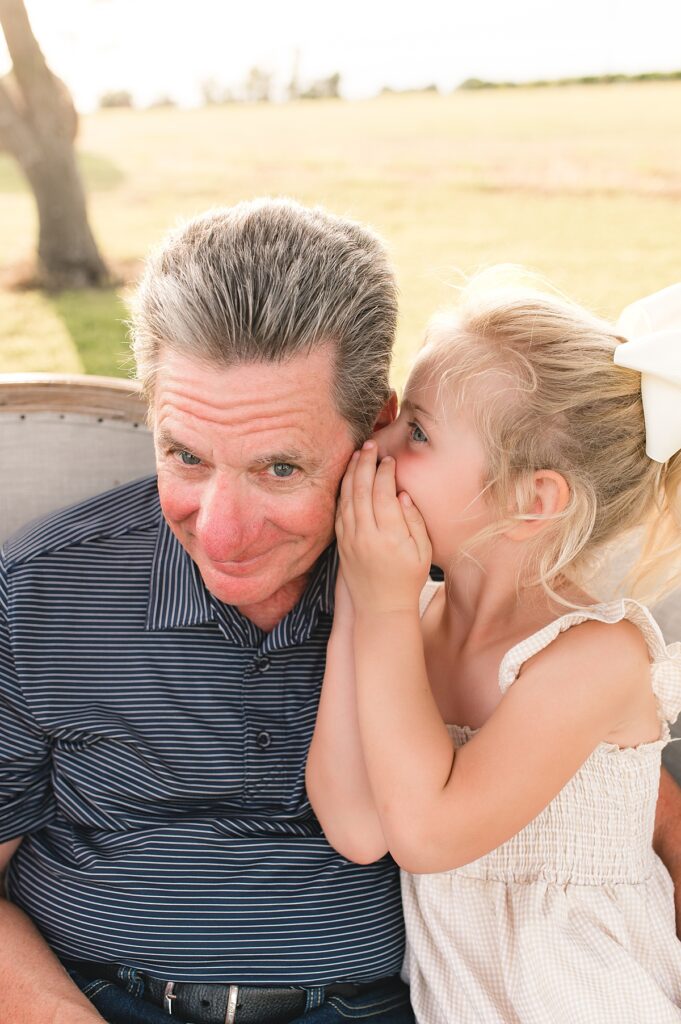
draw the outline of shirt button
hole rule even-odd
[[[255,665],[256,669],[260,672],[265,672],[269,669],[270,665],[270,659],[265,656],[260,656],[255,659]]]
[[[257,746],[262,750],[265,750],[270,747],[272,740],[271,734],[265,730],[260,730],[255,737]]]

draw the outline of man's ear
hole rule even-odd
[[[528,540],[535,536],[542,530],[557,516],[564,511],[570,501],[570,488],[564,477],[558,472],[551,470],[540,470],[533,473],[532,484],[532,496],[527,512],[538,517],[518,523],[505,532],[506,536],[513,540]]]
[[[398,399],[395,391],[391,390],[389,398],[377,416],[374,426],[374,433],[379,430],[391,424],[397,418],[398,412]]]

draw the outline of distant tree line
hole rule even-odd
[[[380,95],[405,95],[417,93],[432,93],[436,94],[440,91],[435,83],[432,83],[424,86],[416,87],[397,88],[392,86],[384,86],[380,91]]]
[[[681,70],[666,72],[649,72],[629,75],[617,73],[571,77],[549,80],[536,80],[523,82],[509,81],[492,81],[476,78],[468,78],[458,86],[458,90],[470,90],[512,88],[536,88],[552,86],[591,85],[642,82],[672,81],[681,79]]]
[[[304,83],[300,82],[296,69],[283,89],[276,84],[274,74],[266,69],[254,66],[249,71],[243,81],[235,87],[227,86],[215,77],[207,77],[200,85],[200,93],[203,106],[214,106],[235,103],[264,103],[282,100],[340,99],[341,75],[337,72]],[[128,90],[119,89],[106,92],[99,99],[100,109],[129,108],[134,106],[133,96]],[[177,105],[171,96],[164,94],[150,104],[151,108],[170,107]]]
[[[200,85],[201,100],[205,107],[235,103],[262,103],[292,100],[335,99],[341,96],[341,74],[336,72],[301,85],[296,66],[290,80],[283,88],[276,85],[274,73],[255,65],[237,87],[227,86],[214,77],[206,78]],[[520,88],[537,88],[555,86],[590,85],[681,80],[681,70],[665,72],[649,72],[634,74],[617,73],[525,81],[495,81],[472,77],[461,82],[453,91]],[[100,97],[99,108],[130,108],[134,106],[133,96],[129,91],[121,89],[108,91]],[[380,91],[380,95],[399,95],[419,93],[436,93],[440,91],[434,82],[420,87],[398,88],[386,85]],[[149,105],[150,109],[176,106],[176,102],[172,96],[163,93]]]
[[[201,84],[201,93],[204,105],[220,105],[232,103],[262,103],[285,100],[340,99],[341,74],[336,72],[301,85],[296,69],[289,81],[283,88],[277,88],[274,74],[268,70],[255,66],[248,73],[243,81],[236,87],[226,87],[214,78],[205,79]]]
[[[131,108],[134,106],[133,97],[129,91],[120,89],[122,90],[112,90],[105,93],[99,98],[99,105],[101,109],[116,108]]]

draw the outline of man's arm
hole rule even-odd
[[[49,740],[35,722],[25,701],[14,665],[10,625],[10,600],[4,554],[0,549],[0,767],[0,827],[4,841],[0,842],[0,1024],[102,1024],[102,1019],[71,979],[29,918],[5,898],[4,875],[11,859],[21,843],[21,838],[6,837],[41,828],[51,816]]]
[[[103,1019],[71,980],[59,961],[28,917],[4,897],[4,877],[6,869],[21,840],[17,839],[0,844],[0,994],[0,1024],[103,1024]]]
[[[674,884],[677,932],[681,938],[681,789],[667,770],[662,768],[659,793],[657,806],[653,844],[656,852],[661,858],[670,874]]]

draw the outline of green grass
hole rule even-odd
[[[131,368],[126,326],[124,322],[127,312],[120,296],[114,289],[104,290],[66,291],[50,298],[51,307],[58,316],[75,344],[86,373],[122,375],[127,376]]]
[[[75,344],[68,330],[55,314],[47,298],[36,292],[17,293],[0,292],[0,371],[8,372],[84,372],[84,367]]]
[[[81,174],[86,187],[90,191],[102,191],[119,187],[124,180],[124,174],[113,161],[97,153],[80,152],[78,159]],[[10,193],[25,192],[27,188],[26,181],[16,161],[6,154],[0,154],[0,193]]]
[[[430,312],[451,300],[460,274],[494,262],[522,263],[540,271],[562,289],[602,313],[613,316],[629,301],[681,278],[680,242],[681,234],[681,82],[633,85],[499,90],[453,94],[389,96],[362,102],[323,101],[285,105],[236,105],[192,111],[104,111],[82,119],[80,137],[94,229],[107,258],[133,278],[143,253],[179,220],[209,207],[260,194],[287,194],[370,222],[388,240],[399,274],[402,313],[395,364],[395,381],[401,382]],[[72,368],[74,356],[88,372],[125,373],[121,299],[112,292],[42,298],[34,293],[0,292],[0,371],[33,368],[55,369],[63,350],[64,365]],[[8,165],[0,160],[0,271],[31,257],[36,218],[30,196],[13,185]]]

